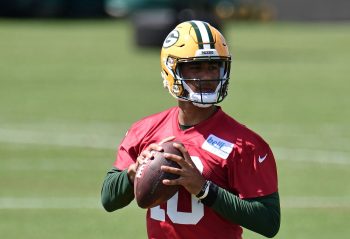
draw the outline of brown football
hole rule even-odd
[[[164,152],[182,156],[182,153],[178,149],[173,146],[174,141],[166,142],[161,145],[165,151],[161,152],[156,152],[153,159],[148,160],[145,164],[140,165],[136,173],[134,184],[134,192],[137,203],[139,207],[144,208],[149,208],[157,206],[171,198],[178,190],[179,186],[174,186],[164,185],[162,182],[163,179],[175,179],[180,176],[174,174],[163,172],[160,167],[163,165],[179,168],[181,167],[175,162],[167,159],[163,156]]]

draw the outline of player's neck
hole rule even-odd
[[[180,100],[179,104],[179,108],[180,108],[178,117],[179,121],[179,124],[187,126],[192,126],[196,125],[209,118],[217,111],[218,107],[214,106],[211,106],[207,108],[201,108],[193,105],[192,103],[188,102],[181,102]]]

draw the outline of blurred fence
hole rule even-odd
[[[276,18],[280,20],[293,21],[343,21],[350,20],[350,0],[267,0],[276,10]]]
[[[121,18],[127,17],[131,19],[134,31],[134,38],[138,46],[155,46],[159,47],[170,30],[180,22],[194,19],[206,21],[215,27],[222,31],[222,26],[224,21],[233,19],[244,20],[257,20],[261,21],[280,20],[305,21],[315,20],[320,21],[324,20],[328,21],[333,20],[350,20],[350,0],[275,0],[0,0],[0,17],[31,18]]]
[[[123,17],[128,16],[135,11],[143,9],[171,9],[186,15],[191,13],[182,10],[191,9],[197,13],[209,11],[219,18],[224,19],[239,19],[270,20],[275,19],[280,20],[303,21],[311,21],[315,20],[319,21],[346,20],[350,20],[350,0],[283,0],[0,0],[0,17],[58,17],[81,18],[112,17]]]

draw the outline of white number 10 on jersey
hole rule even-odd
[[[192,224],[194,225],[198,223],[204,215],[204,205],[198,201],[198,199],[192,194],[191,199],[192,212],[182,212],[178,211],[178,203],[179,193],[177,192],[174,196],[167,201],[166,210],[159,207],[161,206],[157,206],[150,209],[150,214],[151,218],[160,221],[165,221],[165,214],[167,214],[170,219],[173,223],[180,224]],[[203,171],[203,165],[201,161],[198,157],[191,156],[192,161],[193,161],[198,169],[202,173]]]

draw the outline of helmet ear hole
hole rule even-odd
[[[183,93],[183,88],[181,84],[175,83],[174,83],[172,87],[172,91],[174,95],[175,94],[177,96],[181,96]]]

